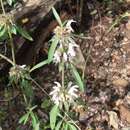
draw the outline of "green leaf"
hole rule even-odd
[[[56,105],[54,106],[53,107],[50,113],[50,125],[52,130],[55,128],[56,119],[59,112],[58,106]]]
[[[40,130],[39,125],[41,124],[37,123],[34,128],[34,130]]]
[[[17,31],[18,31],[19,35],[20,34],[25,38],[31,41],[33,41],[33,40],[29,33],[23,29],[23,28],[19,26],[15,26]]]
[[[2,38],[5,34],[7,30],[5,26],[2,26],[0,30],[0,38]]]
[[[45,65],[48,64],[48,60],[49,59],[45,60],[37,64],[33,67],[31,68],[30,72],[31,72],[39,68],[40,68]]]
[[[64,130],[68,130],[68,123],[65,123],[64,126]]]
[[[3,26],[0,26],[0,41],[3,41],[7,39],[8,38],[7,27],[6,29],[5,25],[1,25]]]
[[[28,80],[24,79],[22,79],[22,82],[21,80],[20,84],[22,91],[25,95],[27,99],[31,101],[32,100],[34,95],[33,90],[31,84]]]
[[[13,2],[13,0],[7,0],[7,3],[11,6]]]
[[[59,25],[62,27],[63,25],[59,15],[55,9],[56,8],[52,7],[52,10],[55,17]]]
[[[56,126],[55,129],[56,130],[60,130],[62,123],[62,121],[59,121]]]
[[[30,114],[32,118],[32,124],[34,128],[37,123],[37,120],[34,113],[32,111]]]
[[[70,130],[77,130],[77,129],[74,125],[70,124],[69,125]]]
[[[20,124],[23,123],[25,125],[28,119],[29,115],[29,113],[28,113],[24,115],[20,118],[19,122]]]
[[[59,41],[60,40],[56,37],[55,36],[52,40],[51,47],[49,48],[48,57],[48,63],[50,63],[52,61],[54,54],[55,51]]]
[[[41,108],[46,109],[50,107],[51,105],[51,101],[48,99],[44,99],[44,100],[41,105]]]
[[[13,25],[11,27],[11,33],[15,34],[16,36],[17,32],[16,27]]]
[[[75,79],[77,83],[78,84],[81,91],[84,92],[84,85],[82,80],[76,68],[71,64],[71,68]]]
[[[0,33],[2,29],[3,29],[4,25],[0,25]]]

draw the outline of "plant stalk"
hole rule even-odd
[[[8,57],[7,57],[1,54],[0,55],[1,58],[6,60],[8,62],[14,66],[13,60],[12,62]]]
[[[10,40],[11,49],[12,57],[14,65],[15,67],[16,65],[15,54],[14,49],[13,38],[11,33],[9,29],[9,26],[8,28],[8,32]]]
[[[64,77],[65,79],[64,74],[64,58],[62,58],[62,87],[64,91]]]
[[[5,11],[3,3],[3,0],[0,0],[2,10],[4,15],[6,14]]]

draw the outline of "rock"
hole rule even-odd
[[[119,126],[118,127],[119,121],[119,120],[116,112],[112,111],[109,111],[107,112],[109,116],[109,122],[110,126],[111,126],[116,130],[118,130]]]
[[[122,104],[122,105],[119,106],[119,109],[121,120],[126,121],[129,123],[130,123],[130,111],[126,106]]]
[[[127,86],[129,82],[126,80],[121,78],[117,78],[119,79],[113,80],[113,82],[112,82],[114,86],[119,87],[123,87],[121,88],[127,87]]]

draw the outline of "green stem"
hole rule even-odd
[[[13,38],[9,28],[8,26],[8,32],[10,40],[11,49],[12,57],[14,65],[15,67],[16,65],[16,63],[14,50]]]
[[[64,91],[64,58],[62,58],[62,87]]]
[[[12,61],[7,57],[1,54],[0,53],[0,57],[4,59],[8,62],[14,66],[14,62]]]
[[[6,14],[5,11],[3,3],[3,0],[0,0],[2,10],[4,15]]]

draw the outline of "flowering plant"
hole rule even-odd
[[[72,107],[76,104],[76,100],[78,97],[79,90],[84,91],[84,87],[82,79],[76,68],[73,63],[73,59],[76,58],[76,54],[79,53],[75,50],[80,47],[78,46],[80,45],[76,44],[73,34],[74,31],[72,27],[71,26],[71,22],[77,22],[73,20],[69,20],[65,23],[62,23],[62,22],[58,14],[54,8],[52,8],[54,16],[59,24],[54,30],[54,35],[51,40],[50,39],[51,45],[48,54],[48,63],[53,62],[54,64],[59,66],[59,71],[61,74],[61,83],[56,81],[52,91],[50,93],[51,99],[54,104],[54,105],[50,113],[50,123],[51,129],[59,130],[60,129],[68,129],[70,130],[75,129],[73,130],[79,129],[79,128],[74,121],[71,118],[70,119],[68,114],[71,108]],[[71,79],[67,76],[70,76],[73,75],[73,80],[74,82],[68,80]],[[57,117],[61,118],[61,120],[56,124],[58,118]],[[70,74],[66,75],[65,75],[65,72]]]

